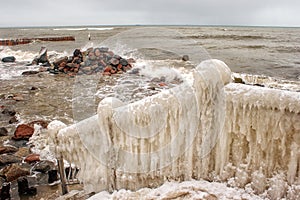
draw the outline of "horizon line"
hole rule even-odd
[[[232,24],[210,24],[212,25],[206,24],[101,24],[97,25],[93,24],[87,24],[85,25],[38,25],[12,26],[0,26],[0,29],[11,28],[47,28],[66,27],[119,27],[138,26],[177,26],[206,27],[256,27],[260,28],[258,27],[283,28],[300,28],[300,25],[294,25],[290,26],[286,25],[252,25]]]

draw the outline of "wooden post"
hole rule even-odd
[[[67,183],[65,174],[64,167],[63,157],[62,154],[58,160],[57,159],[58,163],[58,164],[60,176],[61,181],[62,193],[64,195],[68,193]]]

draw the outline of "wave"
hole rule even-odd
[[[184,37],[178,38],[181,39],[223,39],[240,40],[249,40],[266,39],[273,39],[272,37],[268,37],[259,35],[222,35],[216,35],[204,34],[202,35],[192,35]]]
[[[85,30],[93,31],[99,31],[108,30],[112,30],[115,28],[111,27],[104,27],[100,28],[92,27],[86,27],[84,28],[56,28],[52,30],[57,31],[87,31]]]

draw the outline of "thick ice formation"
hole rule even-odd
[[[258,194],[267,191],[268,196],[272,198],[279,198],[288,194],[290,198],[296,199],[300,177],[300,93],[277,90],[231,83],[224,87],[230,81],[230,71],[223,62],[215,60],[209,60],[201,63],[193,73],[193,80],[188,81],[177,87],[134,103],[126,105],[114,98],[108,98],[99,103],[98,114],[71,126],[51,134],[57,143],[56,153],[63,155],[65,159],[77,165],[80,169],[80,177],[87,191],[115,190],[124,188],[134,190],[144,187],[156,187],[160,185],[166,180],[181,180],[202,179],[227,181],[234,186],[242,187],[249,186]]]

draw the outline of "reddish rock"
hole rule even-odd
[[[19,124],[14,133],[13,139],[17,140],[24,139],[28,139],[32,136],[34,132],[34,128],[31,126],[25,124],[21,124],[20,126]]]
[[[163,82],[159,83],[159,86],[164,87],[162,86],[167,86],[167,84]]]
[[[38,154],[31,154],[27,156],[24,161],[28,163],[32,163],[38,161],[40,161],[40,155]]]
[[[10,165],[2,169],[0,173],[1,175],[6,177],[6,181],[9,182],[13,181],[19,178],[20,177],[25,176],[30,174],[30,166],[27,166],[20,164],[15,163]]]

